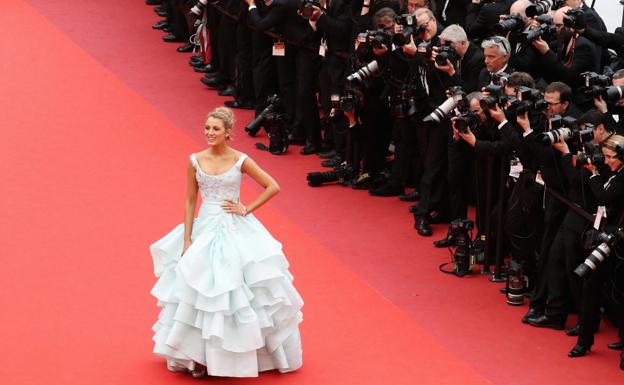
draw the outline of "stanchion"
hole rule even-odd
[[[503,224],[505,208],[504,190],[505,186],[505,164],[506,160],[502,157],[501,161],[499,175],[500,176],[499,183],[499,193],[497,219],[496,246],[496,252],[495,269],[494,274],[490,277],[490,281],[495,282],[503,282],[506,280],[503,276],[502,269],[505,256],[503,254]]]
[[[493,193],[492,194],[493,182],[493,172],[495,157],[489,154],[487,164],[487,178],[486,189],[485,230],[486,238],[484,252],[484,263],[480,272],[482,274],[490,274],[490,267],[492,264],[492,260],[491,256],[492,252],[490,245],[491,245],[491,220]]]

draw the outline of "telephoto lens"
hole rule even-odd
[[[611,252],[611,248],[607,242],[604,242],[594,249],[591,254],[587,257],[583,263],[577,267],[574,271],[579,277],[584,278],[588,277],[591,272],[595,271],[602,262],[609,256]]]
[[[438,123],[448,116],[453,109],[461,102],[465,100],[466,95],[460,86],[455,86],[448,89],[447,93],[451,95],[448,99],[439,106],[426,117],[421,121],[426,122],[434,122]]]
[[[541,0],[532,5],[528,6],[525,11],[527,17],[534,17],[539,15],[546,14],[550,10],[553,5],[553,1],[551,0]]]
[[[616,101],[624,97],[624,86],[609,86],[611,87],[606,87],[603,91],[602,96],[605,101],[612,101],[610,102]]]
[[[346,80],[349,82],[362,82],[372,76],[379,72],[379,66],[376,60],[369,63],[352,74],[348,76]]]
[[[527,286],[527,278],[524,274],[522,265],[516,261],[512,260],[509,264],[508,269],[506,285],[506,290],[507,304],[515,306],[520,306],[524,304],[524,296]]]

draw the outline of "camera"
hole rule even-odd
[[[509,33],[514,34],[522,32],[524,28],[524,21],[522,17],[519,13],[515,13],[510,15],[504,15],[502,19],[499,23],[495,24],[493,29],[496,35],[503,36]]]
[[[306,178],[309,186],[313,187],[317,187],[326,184],[330,183],[339,182],[345,185],[353,176],[353,168],[347,162],[343,162],[332,170],[323,172],[312,172],[308,174]]]
[[[359,103],[358,96],[352,92],[347,92],[343,95],[331,95],[331,107],[335,109],[340,111],[351,112],[355,110]]]
[[[624,98],[624,86],[609,86],[604,89],[601,96],[606,101],[610,102],[614,102],[622,98]]]
[[[437,55],[434,61],[439,65],[445,65],[448,59],[452,63],[456,61],[459,58],[455,49],[449,45],[442,46],[433,48],[437,51]]]
[[[447,117],[452,110],[460,103],[465,103],[466,94],[460,86],[454,86],[449,88],[446,93],[450,95],[448,99],[439,106],[426,117],[423,120],[423,122],[434,122],[438,123],[446,117]]]
[[[403,26],[404,27],[402,31],[398,33],[395,33],[392,37],[392,43],[396,46],[400,47],[406,44],[410,41],[410,36],[416,36],[424,31],[424,26],[416,26],[416,17],[412,14],[402,14],[395,17],[395,23]]]
[[[518,35],[520,39],[526,42],[531,42],[541,38],[545,40],[551,40],[555,35],[557,30],[556,26],[552,24],[542,23],[538,28],[534,28],[523,32]]]
[[[543,94],[538,90],[523,86],[515,87],[516,97],[514,98],[510,98],[511,103],[509,105],[506,109],[506,113],[511,117],[516,117],[528,112],[537,113],[545,111],[549,104],[543,99]]]
[[[323,8],[318,0],[303,0],[299,9],[300,12],[302,17],[306,19],[309,19],[312,15],[314,11],[314,7],[320,8],[322,9]]]
[[[569,10],[568,10],[564,16],[563,20],[563,24],[567,27],[571,29],[575,29],[577,30],[584,29],[586,26],[584,11],[580,8],[574,8]]]
[[[371,61],[371,62],[359,69],[355,72],[347,77],[346,80],[349,82],[363,82],[367,79],[379,72],[379,66],[376,60]]]
[[[525,12],[528,17],[533,17],[545,14],[552,10],[556,10],[560,8],[565,5],[565,0],[541,0],[532,5],[531,5],[526,8]]]
[[[508,265],[506,285],[506,302],[510,305],[519,306],[524,304],[524,295],[528,285],[528,279],[521,264],[514,260],[511,260]]]
[[[472,239],[469,233],[474,229],[474,222],[470,220],[460,219],[455,219],[449,225],[449,236],[453,237],[457,240],[456,244],[456,248],[453,254],[454,274],[459,277],[462,277],[469,273],[473,264],[471,260]]]
[[[553,124],[553,118],[551,121],[551,129],[538,135],[537,140],[546,145],[551,145],[563,139],[565,141],[571,141],[575,143],[581,144],[589,142],[593,139],[594,135],[593,130],[593,125],[587,123],[585,129],[581,129],[575,119],[571,117],[556,117],[554,120],[557,124]]]
[[[605,159],[604,155],[601,150],[599,145],[594,143],[589,142],[583,144],[583,152],[579,153],[576,157],[575,163],[576,167],[580,168],[590,163],[597,167],[603,166]]]
[[[596,270],[605,259],[609,257],[611,253],[616,246],[624,237],[624,229],[620,228],[613,233],[608,233],[595,231],[591,231],[590,242],[595,244],[600,242],[585,260],[582,264],[577,267],[574,271],[579,277],[584,278],[588,277],[590,273]],[[585,235],[587,239],[587,233]]]
[[[486,111],[493,108],[497,105],[502,106],[505,99],[504,94],[504,88],[507,82],[509,76],[506,72],[501,72],[493,75],[492,74],[491,81],[488,85],[484,87],[484,92],[490,93],[489,95],[480,100],[480,105],[483,110]]]
[[[465,134],[469,130],[474,131],[478,125],[480,121],[479,117],[475,114],[468,110],[466,110],[459,113],[454,121],[453,126],[460,132]]]
[[[598,74],[594,72],[585,72],[580,75],[583,80],[583,85],[580,89],[585,96],[589,98],[594,98],[600,96],[605,92],[605,88],[611,86],[611,79],[609,75],[603,74]]]
[[[373,49],[380,49],[384,45],[387,47],[391,47],[392,41],[392,35],[387,31],[383,29],[378,29],[376,30],[371,30],[366,32],[366,36],[365,41],[369,43]]]
[[[406,85],[399,92],[392,96],[388,100],[390,109],[391,109],[393,117],[398,118],[402,118],[410,116],[414,114],[418,111],[416,98],[414,93],[414,89]]]
[[[281,114],[279,114],[282,110],[282,102],[280,96],[276,94],[269,97],[266,101],[267,105],[260,113],[256,118],[246,125],[244,129],[250,136],[254,136],[258,133],[262,126],[270,120],[274,120],[280,118]]]

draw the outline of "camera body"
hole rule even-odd
[[[436,55],[435,62],[439,65],[445,65],[448,59],[452,64],[458,59],[458,55],[456,50],[452,46],[448,45],[445,45],[435,48],[437,52],[437,57]]]
[[[540,38],[548,41],[554,37],[557,31],[557,29],[555,25],[547,23],[542,23],[538,28],[534,28],[527,31],[522,32],[518,35],[520,39],[526,42],[532,42]]]
[[[410,41],[410,37],[418,35],[424,31],[424,26],[419,26],[421,27],[416,26],[416,17],[412,14],[402,14],[395,17],[395,23],[403,26],[403,30],[399,33],[395,33],[392,37],[392,43],[396,46],[402,46],[406,44]]]
[[[523,86],[515,87],[516,97],[510,99],[511,102],[505,112],[512,117],[516,117],[528,112],[533,113],[537,113],[545,111],[549,104],[543,99],[543,95],[541,91]]]
[[[571,29],[575,29],[577,30],[586,28],[586,24],[584,12],[581,8],[574,8],[567,11],[563,19],[563,25]]]
[[[484,86],[484,91],[489,93],[489,96],[485,97],[479,101],[482,109],[486,111],[493,108],[497,105],[503,107],[504,103],[507,99],[504,93],[504,88],[507,82],[509,75],[504,72],[493,75],[490,83],[485,87]]]
[[[464,133],[468,133],[468,129],[474,132],[478,125],[479,125],[480,121],[479,117],[475,114],[468,110],[462,110],[456,117],[454,121],[454,126],[459,132]]]
[[[358,96],[351,92],[346,92],[342,95],[332,95],[331,100],[331,107],[337,110],[347,112],[351,112],[355,111],[357,106],[358,106],[359,102]]]
[[[388,101],[393,117],[398,118],[403,118],[408,117],[418,112],[417,103],[413,90],[409,85],[406,85],[397,93],[389,98]]]
[[[325,184],[338,182],[344,184],[353,178],[354,171],[352,167],[347,162],[343,162],[343,163],[337,166],[333,170],[322,172],[310,172],[306,177],[309,186],[313,187],[317,187]]]
[[[546,145],[551,145],[563,139],[565,141],[580,145],[588,144],[594,139],[593,125],[588,123],[585,124],[585,128],[583,129],[579,126],[575,118],[555,116],[551,118],[551,126],[549,131],[544,132],[539,135],[537,139]]]
[[[520,33],[524,30],[524,21],[522,17],[519,13],[514,13],[510,15],[503,15],[501,20],[498,24],[494,25],[494,30],[495,34],[500,36],[504,36],[508,33],[511,33],[512,35]]]
[[[580,75],[582,77],[584,85],[581,88],[581,90],[586,97],[590,98],[594,98],[602,95],[605,93],[605,89],[610,86],[612,81],[610,76],[605,74],[598,74],[594,72],[585,72]]]
[[[392,43],[392,35],[387,31],[383,29],[378,29],[376,30],[372,30],[366,31],[365,37],[365,41],[374,49],[380,49],[384,45],[389,48]]]
[[[474,229],[474,221],[463,219],[457,219],[452,221],[449,225],[448,234],[457,240],[456,244],[457,246],[453,254],[454,272],[458,277],[462,277],[469,273],[473,263],[471,259],[472,249],[472,240],[469,233]]]
[[[590,163],[597,167],[603,166],[605,159],[604,155],[601,150],[599,145],[594,143],[589,142],[583,144],[583,151],[576,156],[576,167],[580,168]]]
[[[279,120],[283,117],[281,113],[283,109],[282,100],[278,94],[275,94],[269,97],[268,97],[266,102],[267,106],[259,113],[257,117],[245,126],[245,131],[251,136],[255,136],[264,125],[268,125],[268,123]]]

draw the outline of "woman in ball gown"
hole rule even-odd
[[[291,283],[293,279],[281,246],[252,214],[256,210],[279,192],[279,185],[249,157],[229,146],[233,125],[233,114],[228,108],[218,108],[208,114],[204,129],[208,148],[200,152],[191,154],[187,169],[188,178],[184,222],[150,246],[157,282],[151,292],[158,300],[158,305],[162,310],[154,327],[154,353],[165,358],[170,371],[188,371],[194,376],[257,377],[259,372],[276,369],[283,373],[295,370],[302,366],[302,351],[299,330],[303,301]],[[245,206],[239,200],[242,175],[247,174],[264,189],[253,202]],[[198,192],[201,194],[202,202],[197,218],[194,218]]]

